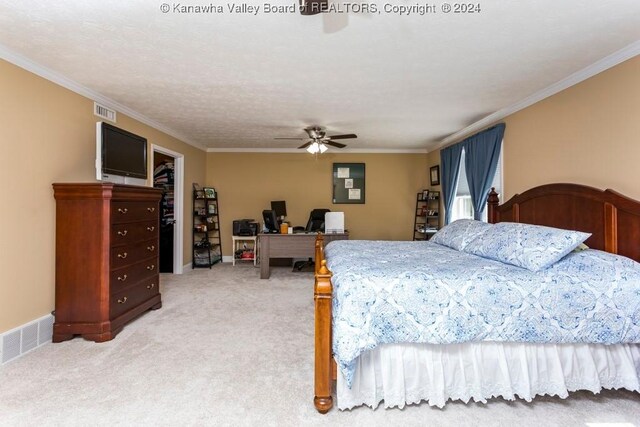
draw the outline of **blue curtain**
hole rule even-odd
[[[474,209],[474,219],[480,220],[486,205],[489,190],[497,169],[505,127],[505,123],[501,123],[484,131],[474,135],[466,139],[460,144],[464,146],[465,154],[465,169],[472,202]]]
[[[445,220],[444,225],[449,224],[451,217],[452,209],[457,189],[460,167],[460,163],[463,146],[462,142],[440,150],[441,162],[441,182],[445,212]]]

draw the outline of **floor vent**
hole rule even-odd
[[[17,330],[3,335],[2,344],[2,363],[5,363],[19,356],[21,352],[20,344],[21,338],[21,330]]]
[[[23,327],[22,331],[21,348],[21,353],[24,353],[37,347],[38,343],[38,323],[33,323]]]
[[[115,123],[116,121],[116,111],[108,108],[96,102],[94,102],[94,114],[99,117],[112,122]]]
[[[53,324],[54,319],[52,315],[48,315],[0,335],[0,364],[8,362],[52,340]]]
[[[52,340],[54,317],[52,316],[47,316],[38,322],[39,333],[38,334],[38,345],[41,345],[51,341]]]

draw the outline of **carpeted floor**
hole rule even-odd
[[[543,396],[532,402],[493,400],[486,404],[449,403],[443,410],[422,405],[407,407],[403,410],[365,407],[343,412],[334,409],[327,415],[319,415],[313,407],[313,323],[312,274],[292,272],[290,268],[273,268],[270,280],[259,280],[259,270],[249,265],[217,265],[211,270],[187,270],[183,276],[162,275],[161,286],[164,307],[159,311],[149,312],[130,324],[111,342],[96,344],[77,338],[61,344],[48,344],[0,368],[0,426],[112,426],[271,425],[275,426],[326,425],[372,426],[379,425],[463,426],[468,425],[523,426],[575,426],[590,423],[630,423],[640,427],[640,394],[623,391],[608,391],[600,394],[574,393],[567,400]]]

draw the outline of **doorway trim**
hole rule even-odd
[[[164,154],[174,158],[174,231],[173,248],[174,252],[173,261],[173,274],[183,274],[183,257],[184,215],[184,155],[179,153],[152,143],[151,146],[154,158],[156,152]],[[155,164],[154,159],[152,159],[152,164]]]

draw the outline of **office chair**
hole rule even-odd
[[[327,209],[313,209],[310,214],[307,224],[304,230],[306,232],[319,232],[317,231],[325,232],[325,214],[331,210]],[[294,264],[294,270],[301,271],[304,267],[314,266],[315,264],[312,258],[310,258],[306,261],[299,261]]]

